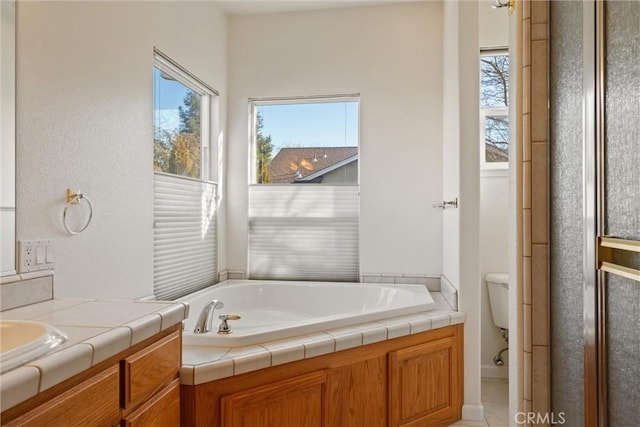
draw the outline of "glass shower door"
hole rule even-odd
[[[634,241],[640,241],[640,1],[608,1],[604,9],[604,126],[602,187],[603,191],[602,224],[604,235]],[[610,427],[622,427],[638,425],[640,417],[640,282],[631,278],[604,272],[605,309],[604,314],[604,344],[606,355],[607,420]],[[612,251],[612,260],[615,264],[640,269],[640,253],[627,250]]]

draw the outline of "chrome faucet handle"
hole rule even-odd
[[[210,332],[213,328],[213,313],[215,309],[220,309],[224,307],[224,305],[222,301],[214,299],[207,302],[201,311],[195,326],[194,333],[203,333]]]
[[[241,319],[241,315],[231,314],[226,314],[224,315],[220,315],[219,318],[222,321],[218,328],[218,334],[222,334],[224,335],[229,334],[232,332],[229,326],[228,321],[229,320],[236,320]]]

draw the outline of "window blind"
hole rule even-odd
[[[308,184],[299,184],[273,185],[251,185],[249,191],[249,278],[256,279],[334,281],[359,281],[359,187],[350,185],[332,186]]]
[[[157,172],[154,179],[154,294],[158,300],[171,300],[211,285],[217,282],[216,183]]]

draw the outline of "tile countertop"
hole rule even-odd
[[[262,344],[235,348],[200,346],[183,346],[183,363],[180,375],[182,385],[196,385],[256,370],[374,343],[452,325],[464,323],[466,318],[464,313],[453,310],[440,291],[430,293],[437,304],[436,308],[429,311],[346,327]]]
[[[56,299],[0,312],[0,320],[24,320],[44,322],[56,327],[68,335],[68,340],[49,354],[5,373],[0,376],[0,403],[2,412],[93,366],[182,321],[188,316],[188,304],[165,302],[101,301],[73,299]]]

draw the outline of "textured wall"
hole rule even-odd
[[[638,118],[640,114],[640,66],[637,60],[640,55],[640,2],[608,2],[606,10],[606,102],[605,131],[606,199],[605,224],[606,234],[627,239],[640,240],[640,122]],[[609,423],[610,427],[637,425],[640,415],[640,366],[638,359],[640,352],[640,284],[631,280],[607,274],[607,341],[608,363]]]
[[[1,66],[0,93],[0,226],[0,272],[10,272],[15,271],[16,262],[15,253],[15,146],[15,29],[15,2],[3,1],[0,4],[0,62]]]
[[[153,291],[153,88],[152,84],[153,46],[157,47],[221,92],[220,105],[226,105],[226,18],[212,2],[28,2],[17,4],[17,239],[56,238],[55,297],[134,298],[150,295]],[[91,225],[80,235],[72,236],[64,232],[61,221],[65,201],[65,190],[69,187],[83,191],[93,202],[94,214]],[[223,108],[220,120],[226,121]]]
[[[583,279],[582,160],[582,99],[583,95],[582,78],[582,20],[583,8],[581,2],[564,2],[551,2],[550,51],[550,89],[551,93],[550,126],[551,137],[550,146],[551,237],[550,256],[551,262],[550,279],[551,331],[551,400],[553,412],[563,412],[570,425],[583,425]]]
[[[240,15],[231,17],[229,23],[229,120],[228,180],[229,234],[236,237],[228,242],[229,269],[246,270],[247,257],[247,217],[248,119],[247,98],[254,97],[316,95],[360,93],[360,153],[359,157],[361,196],[360,235],[360,274],[385,273],[439,274],[442,270],[442,211],[430,206],[442,199],[442,4],[435,2],[415,2],[389,5],[260,15]]]

